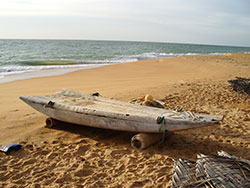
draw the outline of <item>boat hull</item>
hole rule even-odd
[[[160,133],[166,131],[176,131],[211,125],[218,123],[224,117],[202,114],[197,114],[189,112],[177,112],[175,111],[143,106],[100,97],[80,93],[68,90],[63,90],[54,95],[40,96],[26,96],[28,97],[21,96],[20,99],[22,100],[33,108],[42,113],[57,120],[81,125],[114,130],[135,132],[156,133]],[[159,123],[159,116],[162,121]]]

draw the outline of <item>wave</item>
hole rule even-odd
[[[147,53],[138,54],[130,55],[121,55],[116,57],[104,59],[80,60],[48,60],[28,61],[24,61],[18,62],[12,65],[10,65],[0,66],[0,79],[5,77],[6,76],[16,74],[20,74],[22,73],[42,70],[56,69],[69,68],[82,68],[91,67],[102,66],[112,64],[131,62],[135,62],[135,61],[151,59],[164,58],[174,57],[181,56],[192,56],[211,55],[215,55],[226,54],[224,53],[211,53],[207,54],[195,53],[164,53],[151,52]]]
[[[45,60],[43,61],[21,61],[20,64],[34,66],[42,65],[46,66],[57,65],[74,65],[78,63],[73,61],[59,60]]]
[[[69,68],[88,68],[95,67],[97,66],[97,64],[76,64],[72,65],[44,65],[28,66],[16,65],[12,65],[0,67],[0,79],[5,77],[5,76],[17,74],[21,74],[23,73],[39,71],[44,70],[58,69]],[[108,64],[98,64],[98,65],[99,66],[104,66]]]
[[[131,62],[136,61],[149,59],[166,58],[172,57],[185,56],[195,56],[212,55],[218,55],[227,54],[225,53],[209,53],[205,54],[201,53],[161,53],[152,52],[148,53],[144,53],[135,55],[125,55],[115,58],[111,60],[98,61],[101,62],[107,62],[107,63],[111,62],[116,63]]]

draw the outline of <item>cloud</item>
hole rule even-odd
[[[188,42],[206,43],[209,42],[215,43],[223,38],[225,44],[230,44],[230,38],[237,38],[240,44],[245,44],[249,42],[245,38],[250,38],[249,34],[250,26],[250,4],[248,0],[240,0],[236,1],[230,0],[188,0],[121,0],[11,0],[1,1],[0,12],[0,21],[5,24],[0,25],[1,34],[0,38],[14,36],[17,38],[24,36],[30,38],[51,38],[55,37],[66,38],[72,38],[72,37],[88,39],[142,40],[155,41]],[[13,30],[19,31],[12,35]],[[227,41],[224,36],[228,36]]]

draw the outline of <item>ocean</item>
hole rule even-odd
[[[18,79],[18,75],[30,72],[35,73],[42,70],[43,72],[61,69],[70,69],[74,70],[74,68],[89,68],[98,66],[102,66],[110,64],[129,62],[147,59],[162,58],[166,58],[176,56],[208,55],[216,55],[233,52],[237,52],[250,53],[250,47],[217,46],[213,45],[184,44],[178,43],[165,43],[143,42],[117,41],[105,41],[83,40],[24,40],[2,39],[0,41],[0,81],[9,76],[12,76],[12,80]]]

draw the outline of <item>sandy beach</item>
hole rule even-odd
[[[182,158],[195,160],[197,154],[202,153],[210,155],[222,150],[237,156],[250,160],[250,99],[247,95],[233,91],[228,81],[237,77],[250,77],[250,54],[240,54],[236,53],[216,56],[200,56],[176,57],[161,59],[146,60],[135,62],[118,64],[77,71],[61,75],[23,80],[0,84],[0,145],[8,143],[20,143],[24,148],[7,156],[0,152],[0,187],[145,187],[170,187],[172,175],[173,159]],[[112,98],[128,102],[134,98],[139,98],[147,94],[151,95],[156,99],[166,102],[166,109],[181,109],[194,112],[219,115],[223,115],[224,119],[219,125],[169,134],[164,144],[157,144],[142,151],[134,149],[130,146],[130,140],[134,133],[111,131],[69,124],[63,124],[52,129],[45,128],[45,116],[23,103],[18,97],[21,96],[42,95],[54,93],[64,88],[86,93],[99,92],[103,97]]]

